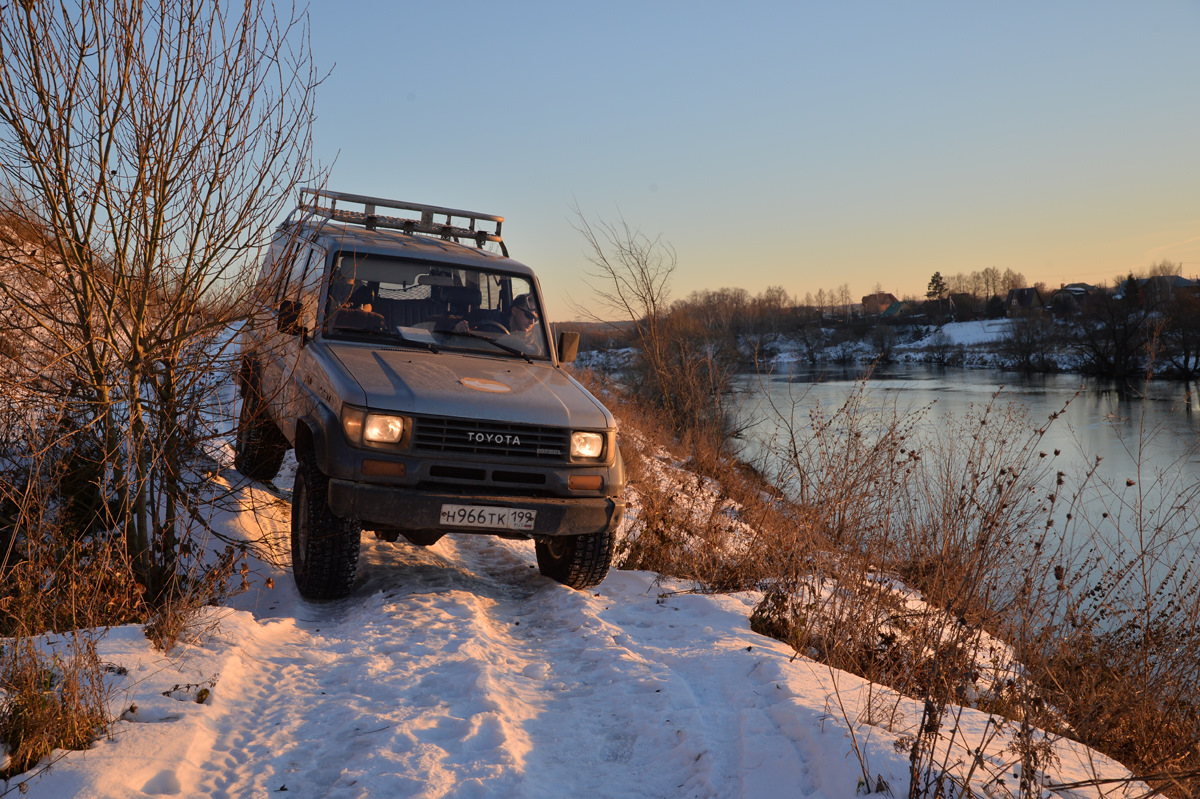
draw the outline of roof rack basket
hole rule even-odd
[[[508,252],[501,236],[503,217],[467,211],[312,188],[301,188],[298,207],[288,217],[288,222],[295,221],[293,217],[321,216],[339,222],[361,225],[370,230],[381,228],[395,229],[410,234],[423,234],[453,240],[468,239],[481,249],[487,241],[498,243],[504,256],[508,258]],[[377,208],[411,213],[409,215],[394,216],[377,214]],[[341,208],[339,202],[361,206],[361,210]],[[494,227],[490,230],[476,227],[480,223],[491,223]],[[437,221],[436,217],[444,217],[444,221]],[[456,224],[455,219],[464,220]]]

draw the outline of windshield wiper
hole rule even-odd
[[[414,346],[425,349],[436,354],[441,352],[434,343],[421,340],[411,339],[399,333],[385,330],[376,330],[338,326],[334,325],[329,330],[344,338],[360,337],[373,340],[384,339],[390,342]]]
[[[467,337],[485,341],[493,345],[502,350],[524,358],[527,362],[532,364],[533,360],[530,355],[522,350],[500,342],[488,336],[479,333],[475,331],[447,329],[435,331],[445,335],[453,335]]]

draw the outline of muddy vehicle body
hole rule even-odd
[[[502,217],[307,188],[298,206],[277,231],[260,273],[255,312],[242,333],[239,380],[242,402],[235,445],[235,466],[250,479],[270,480],[278,473],[286,450],[294,447],[298,467],[292,497],[292,570],[301,595],[315,599],[343,597],[353,586],[362,529],[388,540],[429,546],[447,533],[474,533],[533,540],[541,573],[580,589],[600,583],[610,566],[614,532],[624,512],[624,471],[612,415],[562,367],[576,355],[578,334],[564,333],[552,341],[536,276],[530,268],[509,258],[500,233]]]

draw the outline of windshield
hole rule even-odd
[[[458,266],[343,252],[336,255],[325,311],[323,331],[327,337],[364,340],[362,331],[380,332],[418,346],[476,351],[503,357],[548,358],[541,308],[530,278]]]

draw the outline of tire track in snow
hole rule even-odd
[[[676,597],[661,603],[646,594],[646,576],[614,572],[597,590],[577,593],[538,576],[531,544],[453,536],[428,549],[382,543],[364,535],[361,580],[352,598],[329,604],[293,603],[307,618],[248,644],[240,673],[226,676],[230,700],[216,733],[212,773],[203,776],[201,795],[224,797],[260,795],[461,797],[662,796],[723,797],[777,795],[754,776],[776,774],[782,762],[803,780],[789,789],[807,797],[820,785],[807,764],[802,723],[791,744],[781,743],[777,713],[789,699],[775,684],[779,676],[737,639],[706,671],[696,660],[713,656],[713,640],[695,640],[696,628],[674,624],[678,602],[708,603],[716,613],[745,612],[745,607],[720,610],[711,597]],[[757,708],[739,695],[727,703],[703,703],[698,699],[751,688],[764,696]]]
[[[527,725],[537,744],[530,756],[528,795],[535,796],[546,783],[556,786],[543,795],[668,796],[777,796],[779,786],[754,780],[755,773],[777,774],[782,763],[797,777],[796,796],[812,796],[820,785],[807,762],[814,756],[809,730],[797,722],[789,696],[779,688],[780,666],[763,669],[752,651],[734,659],[734,674],[715,662],[711,671],[696,666],[711,650],[711,640],[694,640],[697,629],[679,624],[675,601],[711,606],[713,598],[688,596],[660,603],[655,595],[646,595],[645,577],[614,572],[597,590],[578,593],[544,581],[520,602],[494,605],[528,664],[523,674],[541,683],[537,700],[544,708]],[[497,545],[484,539],[464,539],[460,546],[460,560],[477,571],[492,571],[506,584],[523,584],[520,570],[532,564],[532,555],[510,544],[502,545],[514,563],[510,568],[498,563]],[[740,695],[718,705],[699,700],[756,685],[762,689],[761,711]],[[795,743],[781,737],[778,717],[794,729]],[[735,610],[742,627],[747,627],[745,605]],[[739,655],[746,649],[742,641],[729,644]],[[762,641],[746,629],[746,638]]]

